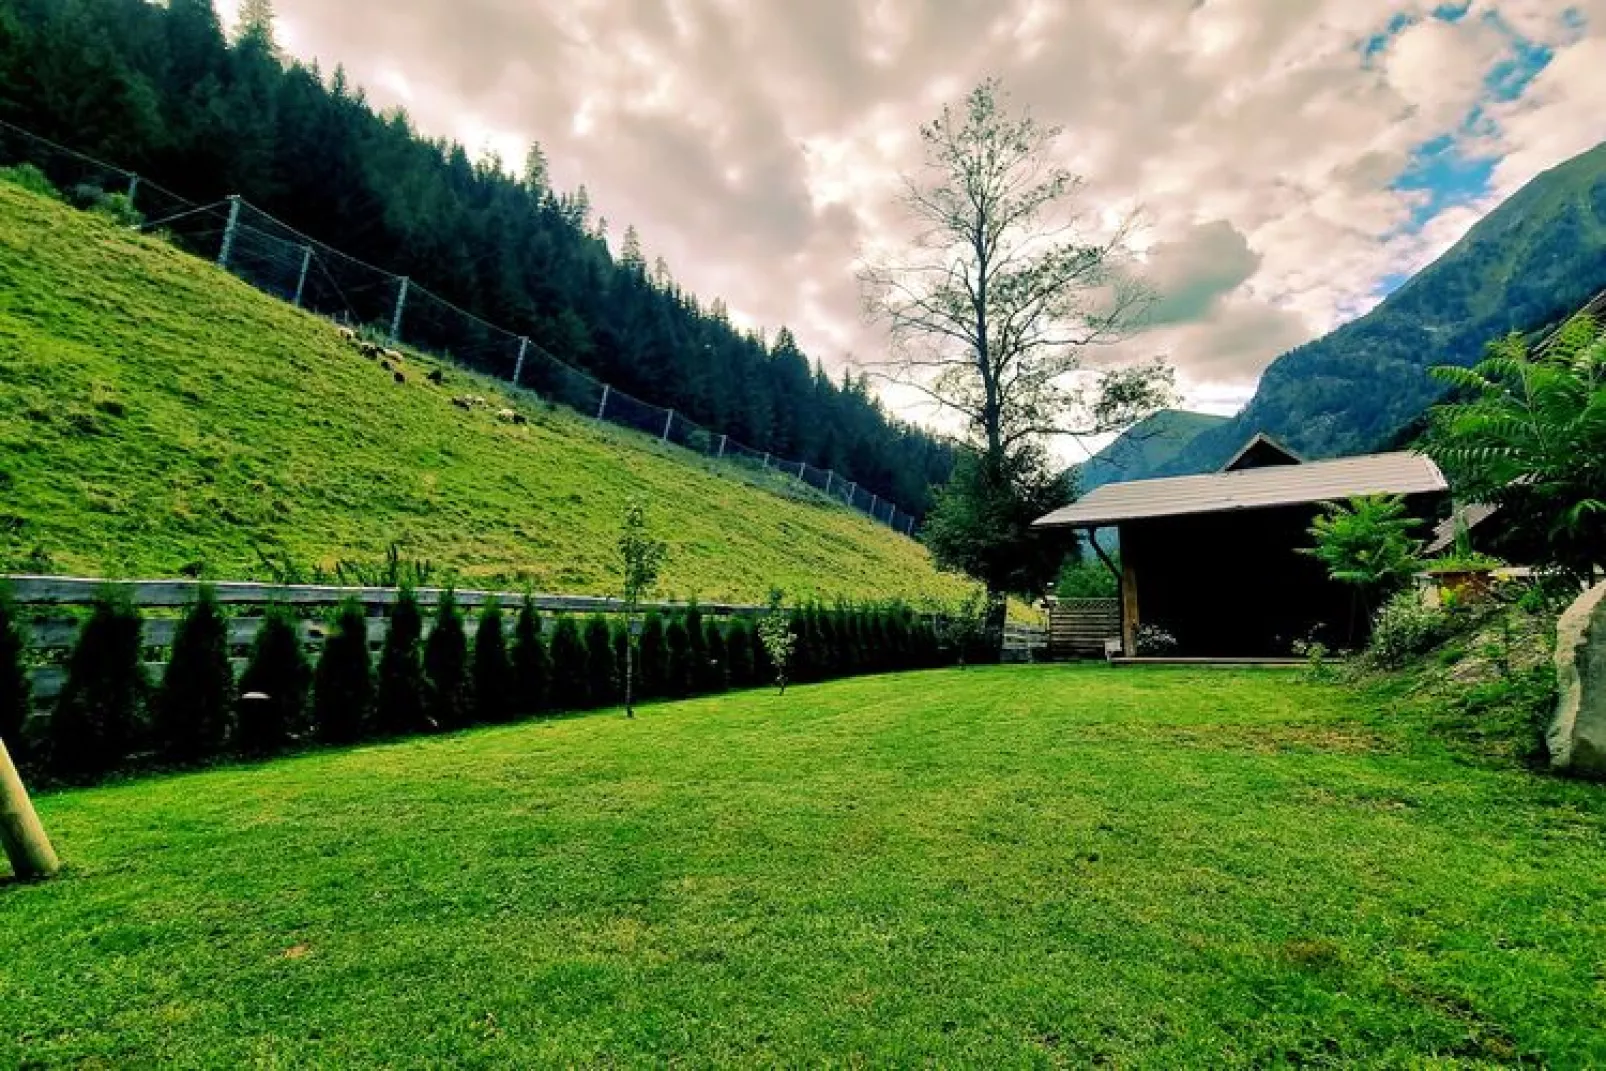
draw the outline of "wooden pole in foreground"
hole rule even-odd
[[[35,880],[53,877],[59,870],[59,861],[39,820],[18,772],[4,744],[0,740],[0,839],[17,879]]]

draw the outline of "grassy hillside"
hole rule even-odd
[[[1166,408],[1135,425],[1075,469],[1079,491],[1084,494],[1106,484],[1141,478],[1173,460],[1200,434],[1228,421],[1224,416]]]
[[[1606,814],[1599,787],[1539,777],[1511,764],[1473,762],[1397,727],[1354,693],[1280,673],[1042,666],[892,676],[648,707],[638,716],[556,720],[41,797],[40,811],[69,869],[57,882],[0,888],[8,945],[0,982],[0,1067],[846,1066],[1027,1067],[1602,1067],[1606,1060],[1600,947],[1606,938]]]
[[[262,555],[302,564],[381,560],[390,544],[474,583],[530,584],[539,590],[598,594],[612,589],[617,524],[629,499],[639,495],[671,547],[662,589],[677,595],[757,600],[776,584],[791,592],[868,597],[956,595],[961,583],[938,574],[919,545],[810,492],[714,463],[510,394],[506,385],[451,370],[443,388],[425,382],[429,363],[410,359],[406,385],[354,353],[326,322],[304,314],[157,240],[132,236],[108,223],[0,182],[0,570],[123,576],[198,573],[215,578],[268,578]],[[449,399],[468,391],[524,410],[529,426],[503,425],[487,412],[463,413]]]

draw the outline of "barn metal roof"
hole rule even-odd
[[[1035,521],[1034,528],[1090,528],[1132,520],[1266,508],[1337,500],[1360,495],[1391,494],[1408,495],[1446,491],[1449,483],[1431,459],[1418,454],[1398,452],[1192,476],[1141,480],[1100,486],[1083,499]]]

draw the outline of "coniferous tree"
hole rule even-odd
[[[550,646],[552,669],[552,697],[554,707],[560,711],[573,711],[586,709],[591,703],[590,668],[585,640],[576,621],[568,615],[562,615],[556,621]]]
[[[725,636],[729,679],[733,688],[750,688],[756,681],[757,672],[754,662],[754,638],[751,623],[744,617],[735,617],[730,622]]]
[[[689,695],[693,678],[690,637],[684,613],[677,613],[670,618],[666,626],[665,639],[667,669],[665,694],[671,698],[682,698]]]
[[[512,670],[515,712],[522,715],[538,714],[549,708],[552,671],[550,656],[543,638],[541,617],[532,598],[526,595],[517,620],[510,654]]]
[[[23,661],[25,646],[21,629],[8,589],[0,582],[0,739],[19,764],[27,759],[27,747],[24,732],[31,704],[31,687]]]
[[[620,695],[620,667],[617,660],[613,632],[607,617],[601,614],[593,614],[587,619],[584,630],[584,644],[587,655],[587,675],[589,686],[589,706],[596,707],[607,706],[617,701]]]
[[[705,691],[718,693],[726,691],[731,685],[730,676],[729,653],[724,630],[717,620],[706,620],[704,626],[704,647],[707,667]]]
[[[416,594],[411,587],[402,587],[389,614],[389,623],[379,658],[376,712],[376,728],[382,736],[399,736],[422,731],[426,726],[426,700],[428,688],[421,657],[423,621]]]
[[[355,743],[364,737],[369,729],[374,698],[374,681],[367,635],[367,619],[362,604],[349,598],[337,611],[327,633],[314,675],[313,700],[313,720],[316,733],[325,743]]]
[[[687,637],[687,661],[688,667],[687,682],[688,694],[694,695],[703,694],[712,690],[712,684],[704,616],[694,600],[686,609],[684,619]]]
[[[304,730],[313,671],[302,648],[299,623],[287,606],[272,604],[267,608],[254,640],[249,661],[240,681],[241,698],[236,723],[235,746],[243,754],[255,757],[271,755],[283,750]],[[264,696],[249,699],[244,696]]]
[[[640,692],[643,699],[663,698],[668,692],[668,654],[664,619],[661,613],[654,611],[644,615],[638,646]]]
[[[212,588],[203,586],[179,623],[153,713],[152,736],[159,757],[167,763],[190,764],[220,755],[229,736],[235,699],[234,678],[229,659],[228,624]]]
[[[79,784],[100,778],[126,761],[140,736],[148,685],[142,661],[141,617],[125,594],[107,589],[97,597],[89,619],[84,623],[69,659],[66,680],[48,725],[49,764],[56,777]]]
[[[493,597],[488,599],[481,612],[473,650],[473,692],[479,721],[499,723],[509,720],[514,712],[513,676],[503,629],[503,618],[498,601]]]
[[[424,657],[424,670],[428,685],[425,716],[435,730],[444,731],[460,728],[467,724],[470,716],[468,644],[462,616],[453,591],[449,589],[441,594],[432,630],[425,644]]]

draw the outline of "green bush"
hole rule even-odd
[[[299,623],[287,607],[275,604],[268,607],[254,640],[248,664],[241,677],[240,690],[242,694],[260,694],[268,697],[264,700],[240,701],[234,743],[239,751],[249,756],[268,756],[282,751],[304,730],[312,672],[301,643]]]
[[[233,672],[229,660],[228,624],[211,586],[202,586],[178,627],[152,716],[153,742],[161,759],[173,764],[190,764],[220,755],[229,736],[235,699]]]
[[[707,673],[705,691],[716,693],[726,691],[730,687],[729,666],[729,654],[724,632],[717,621],[709,620],[704,624]]]
[[[1055,597],[1064,600],[1116,598],[1119,594],[1119,581],[1112,571],[1101,561],[1095,558],[1086,559],[1073,556],[1068,557],[1061,569],[1055,585]]]
[[[367,620],[362,604],[351,598],[341,605],[332,620],[315,670],[313,694],[313,720],[315,732],[321,740],[331,743],[350,743],[362,739],[368,731],[374,698],[374,682],[367,635]]]
[[[533,600],[526,596],[516,622],[510,654],[515,713],[522,715],[533,715],[549,709],[552,668],[548,651],[542,636],[542,621]]]
[[[6,587],[0,583],[0,738],[18,763],[25,761],[27,751],[24,730],[30,710],[31,694],[29,679],[23,660],[25,645],[20,623]]]
[[[617,701],[621,695],[620,669],[611,626],[607,617],[601,614],[593,614],[586,621],[584,632],[588,688],[588,707],[607,706]]]
[[[512,673],[503,626],[503,618],[498,601],[493,597],[488,599],[481,611],[473,649],[473,691],[478,720],[491,723],[507,722],[514,714]]]
[[[684,614],[677,614],[670,618],[665,630],[666,664],[665,695],[672,698],[681,698],[689,694],[691,682],[693,678],[691,660],[691,643]]]
[[[666,630],[663,616],[654,610],[645,615],[638,641],[637,662],[637,694],[644,699],[663,698],[668,692],[668,659]]]
[[[589,666],[585,640],[576,621],[568,615],[562,615],[556,621],[549,649],[552,667],[552,698],[555,708],[562,711],[573,711],[587,708],[590,704]]]
[[[96,200],[90,210],[118,225],[130,228],[139,227],[144,223],[144,216],[135,207],[133,202],[125,193],[115,192],[104,194]]]
[[[44,172],[32,164],[24,163],[0,169],[0,180],[10,183],[30,192],[56,200],[62,200],[60,192]]]
[[[383,736],[398,736],[422,731],[426,726],[426,700],[428,689],[422,662],[422,645],[423,618],[415,593],[411,587],[403,587],[394,606],[390,609],[388,627],[378,662],[376,717],[376,729]]]
[[[683,617],[687,635],[687,691],[693,695],[704,694],[712,689],[704,616],[699,606],[694,601],[687,608]]]
[[[756,641],[751,623],[745,616],[731,619],[725,635],[726,655],[730,685],[735,688],[749,688],[757,683],[754,661],[754,645]]]
[[[434,729],[442,731],[460,728],[468,723],[471,711],[470,707],[467,639],[462,616],[452,589],[442,593],[437,609],[435,622],[424,648],[424,670],[427,682],[426,701],[426,718]]]
[[[139,613],[124,594],[108,590],[97,597],[91,615],[82,628],[68,662],[66,681],[49,724],[49,758],[52,772],[62,780],[81,783],[100,778],[128,760],[138,740],[149,687],[142,661],[142,626]]]
[[[1380,666],[1401,667],[1414,657],[1424,654],[1450,637],[1455,629],[1452,618],[1440,608],[1426,605],[1417,591],[1407,590],[1396,593],[1386,602],[1375,616],[1367,655]]]

